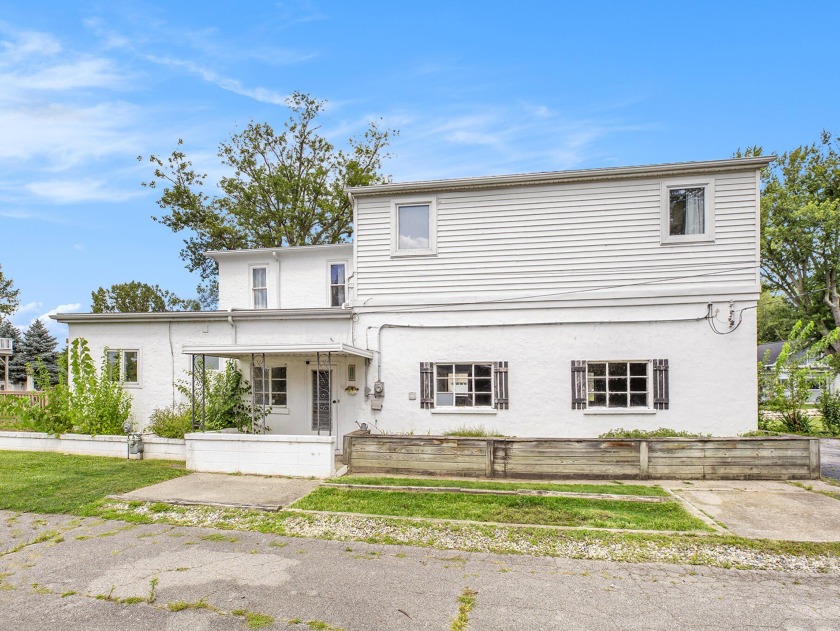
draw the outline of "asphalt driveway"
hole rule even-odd
[[[820,448],[821,476],[840,481],[840,439],[820,439]]]
[[[729,570],[697,566],[619,563],[558,558],[454,552],[422,548],[283,537],[258,533],[160,525],[137,525],[65,516],[21,515],[0,511],[0,560],[0,628],[4,629],[175,630],[247,629],[244,614],[262,615],[267,629],[322,629],[354,631],[448,630],[458,612],[458,598],[467,589],[477,592],[468,628],[472,630],[634,629],[835,628],[840,616],[840,585],[835,574]],[[15,548],[47,531],[62,532],[60,537]]]

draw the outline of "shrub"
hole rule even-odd
[[[671,437],[692,438],[709,437],[709,434],[700,434],[677,430],[669,428],[660,428],[653,430],[647,430],[618,428],[612,429],[600,435],[599,438],[607,438],[605,439],[618,438],[632,439],[641,438],[664,438]]]
[[[819,403],[822,415],[824,429],[834,435],[840,435],[840,394],[831,392],[824,390],[820,398]]]
[[[192,431],[192,418],[191,407],[187,404],[182,403],[174,407],[157,408],[151,413],[149,425],[147,429],[156,435],[165,438],[174,438],[183,439],[186,433]]]
[[[459,426],[460,427],[444,432],[444,436],[478,437],[502,437],[505,435],[492,430],[487,430],[481,425],[470,426],[466,425]]]
[[[204,372],[204,380],[205,430],[214,430],[235,428],[243,432],[253,432],[260,431],[261,427],[252,427],[252,410],[250,402],[251,386],[233,362],[227,362],[223,370]],[[178,390],[192,401],[192,391],[191,382],[180,380],[177,385]],[[263,419],[262,411],[255,415],[255,423],[261,423]],[[195,404],[200,405],[200,401],[196,398]],[[192,378],[192,372],[186,373]],[[266,408],[266,415],[271,409]]]

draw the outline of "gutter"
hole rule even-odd
[[[62,323],[84,323],[169,322],[227,322],[231,324],[236,320],[270,320],[349,319],[353,316],[349,310],[337,308],[319,308],[317,309],[263,309],[257,310],[234,309],[200,312],[163,312],[141,313],[61,313],[49,316],[55,320]]]

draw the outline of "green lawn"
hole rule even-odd
[[[345,512],[404,517],[420,517],[520,524],[531,524],[648,530],[709,530],[703,522],[687,513],[677,502],[648,503],[627,501],[534,496],[482,495],[364,490],[321,487],[295,503],[292,508],[311,510]]]
[[[139,461],[107,457],[77,456],[53,453],[43,453],[0,451],[0,509],[47,513],[92,514],[95,503],[107,495],[122,493],[184,475],[186,471],[184,463],[167,461]]]
[[[501,482],[482,480],[466,480],[382,477],[347,476],[331,480],[330,483],[381,486],[403,486],[448,487],[486,489],[495,490],[513,490],[520,489],[586,493],[601,493],[625,495],[656,496],[665,496],[669,494],[660,487],[617,483],[583,484],[539,483]]]

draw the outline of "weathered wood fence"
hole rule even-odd
[[[467,477],[552,479],[571,478],[619,479],[818,479],[820,475],[819,439],[806,437],[614,439],[463,437],[374,435],[366,432],[354,432],[344,437],[344,457],[349,473],[401,474]]]
[[[43,392],[21,391],[0,391],[0,397],[6,397],[14,399],[27,399],[30,405],[34,407],[45,407],[47,403],[47,395]]]

